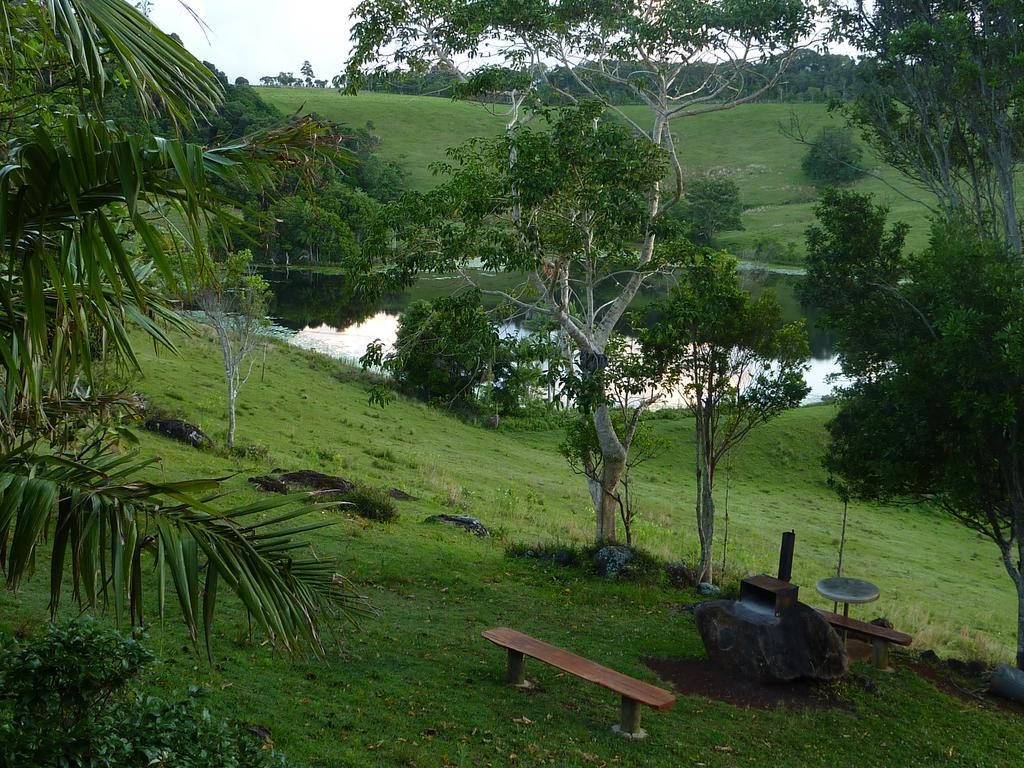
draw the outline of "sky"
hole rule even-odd
[[[255,84],[262,75],[275,75],[283,71],[293,72],[297,76],[304,60],[308,59],[312,64],[316,77],[329,80],[342,69],[349,50],[349,15],[358,0],[183,0],[205,24],[205,30],[185,9],[181,0],[151,0],[151,19],[167,33],[177,32],[190,51],[200,59],[211,61],[232,80],[241,74]]]
[[[297,76],[304,61],[310,60],[317,78],[329,80],[341,71],[349,51],[350,13],[359,0],[150,0],[152,20],[166,32],[178,34],[190,51],[200,59],[212,62],[233,81],[239,74],[255,84],[261,76],[289,72]],[[833,52],[852,54],[853,50],[841,45],[832,47]]]

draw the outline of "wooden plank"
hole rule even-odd
[[[782,581],[776,578],[766,574],[761,574],[745,578],[742,581],[750,584],[758,588],[774,594],[787,591],[795,588],[790,582]]]
[[[887,628],[850,618],[828,611],[817,609],[820,614],[833,626],[844,630],[884,640],[888,642],[903,646],[909,646],[913,640],[912,636]]]
[[[483,631],[482,636],[495,644],[524,654],[588,681],[605,687],[631,699],[660,710],[668,709],[676,703],[676,697],[667,691],[600,665],[592,661],[509,628],[494,628]]]

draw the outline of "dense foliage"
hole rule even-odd
[[[934,211],[946,217],[970,221],[984,239],[1004,241],[1016,255],[1024,254],[1018,184],[1024,153],[1024,127],[1020,118],[1024,104],[1024,58],[1020,53],[1024,49],[1023,0],[878,0],[872,3],[839,2],[833,8],[836,34],[864,53],[860,76],[864,86],[845,111],[885,162],[902,171],[935,196]]]
[[[695,243],[708,246],[720,232],[743,229],[741,218],[743,208],[740,198],[739,186],[731,178],[715,176],[708,176],[691,180],[686,186],[682,199],[672,213],[680,219],[687,237]]]
[[[552,374],[545,361],[557,352],[540,338],[520,338],[510,333],[500,333],[485,310],[478,291],[467,291],[449,297],[411,303],[401,314],[395,347],[386,354],[379,342],[371,346],[363,360],[364,365],[378,367],[387,372],[400,390],[435,404],[499,416],[519,414],[545,393]]]
[[[844,375],[852,382],[842,390],[839,415],[828,425],[831,441],[825,465],[857,495],[878,499],[918,501],[946,512],[996,543],[1019,596],[1018,665],[1024,666],[1024,490],[1020,480],[1024,469],[1024,445],[1020,432],[1024,417],[1024,266],[1005,245],[980,238],[972,227],[961,222],[936,223],[928,249],[908,257],[902,250],[903,228],[886,229],[886,210],[859,194],[830,192],[817,208],[819,224],[808,232],[807,300],[825,310],[821,322],[835,331]]]
[[[260,184],[215,181],[216,187],[242,207],[242,214],[255,230],[233,234],[234,249],[254,249],[262,261],[321,263],[348,263],[357,257],[364,232],[379,203],[396,198],[403,187],[403,173],[396,163],[382,159],[376,152],[379,139],[366,127],[349,127],[315,117],[323,134],[315,139],[323,151],[309,157],[308,161],[278,172]],[[283,115],[263,100],[257,90],[244,83],[229,84],[227,76],[210,62],[203,62],[223,89],[223,102],[203,120],[176,127],[167,115],[145,113],[128,91],[113,90],[104,97],[104,113],[121,127],[132,132],[183,133],[187,140],[203,146],[242,140],[258,132],[292,125],[301,118]]]
[[[62,0],[56,3],[6,3],[0,28],[0,164],[0,356],[4,361],[0,406],[0,566],[11,589],[37,573],[39,557],[49,558],[50,609],[59,610],[66,575],[73,579],[75,600],[95,610],[103,599],[117,615],[141,625],[145,600],[144,558],[155,558],[162,611],[166,583],[172,586],[193,643],[198,647],[201,632],[208,646],[221,588],[235,592],[256,626],[280,647],[321,649],[320,623],[327,617],[358,614],[364,608],[330,562],[294,552],[293,530],[243,518],[294,502],[287,498],[233,508],[210,499],[216,480],[151,481],[142,474],[156,459],[135,456],[122,421],[138,408],[125,383],[139,366],[128,330],[134,326],[160,347],[173,349],[165,327],[185,328],[164,292],[184,284],[179,277],[209,272],[208,241],[238,226],[237,206],[222,190],[261,184],[280,167],[303,163],[314,150],[321,127],[306,119],[214,148],[145,131],[132,134],[104,118],[108,95],[123,88],[146,118],[188,121],[217,109],[224,91],[213,73],[123,0]]]
[[[856,181],[866,175],[862,165],[863,149],[857,143],[851,130],[847,128],[824,127],[810,143],[801,164],[804,172],[814,183],[821,185],[838,185],[849,184]]]
[[[667,299],[655,305],[659,320],[640,334],[646,360],[661,373],[664,386],[678,393],[693,416],[696,451],[696,515],[700,549],[697,577],[699,582],[712,582],[712,556],[716,511],[714,488],[717,468],[727,455],[748,438],[754,429],[801,403],[808,391],[803,375],[809,352],[807,334],[802,322],[784,323],[781,306],[770,291],[753,300],[741,285],[737,260],[723,252],[688,251],[677,273],[677,283]]]
[[[269,748],[245,727],[217,719],[199,705],[201,693],[193,688],[186,699],[168,700],[142,693],[136,678],[154,659],[136,640],[127,639],[87,619],[62,626],[49,626],[38,636],[26,642],[6,642],[0,652],[0,766],[87,768],[142,768],[155,765],[171,765],[182,768],[221,766],[228,768],[284,768],[287,764],[283,756]]]

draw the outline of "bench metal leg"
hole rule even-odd
[[[647,733],[640,727],[641,713],[641,702],[622,696],[620,724],[613,726],[613,731],[624,737],[635,740],[646,739]]]
[[[525,656],[523,653],[510,649],[508,651],[508,669],[507,678],[509,682],[517,687],[525,688],[530,686],[525,675]]]
[[[884,670],[889,669],[889,644],[884,640],[875,638],[872,642],[873,650],[872,659],[875,667]]]

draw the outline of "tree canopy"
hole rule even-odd
[[[828,426],[831,438],[825,465],[857,495],[875,499],[917,502],[945,512],[997,543],[1006,570],[1016,586],[1021,607],[1018,636],[1018,665],[1024,664],[1024,540],[1024,497],[1020,480],[1024,449],[1019,432],[1024,415],[1024,332],[1024,267],[1008,246],[980,237],[970,222],[936,222],[927,248],[915,255],[902,253],[902,226],[886,229],[886,210],[851,192],[832,192],[817,208],[819,224],[809,231],[806,299],[825,309],[821,322],[837,333],[843,373],[852,382],[840,391],[840,411]]]
[[[690,251],[678,259],[677,282],[667,299],[655,305],[658,321],[641,332],[642,351],[650,366],[659,372],[662,386],[678,394],[694,418],[696,453],[696,512],[700,551],[697,573],[699,582],[713,582],[712,551],[715,526],[714,482],[719,463],[758,427],[790,408],[798,406],[809,391],[803,376],[809,351],[807,333],[802,322],[784,323],[780,303],[770,291],[753,300],[741,286],[737,259],[719,251]]]

